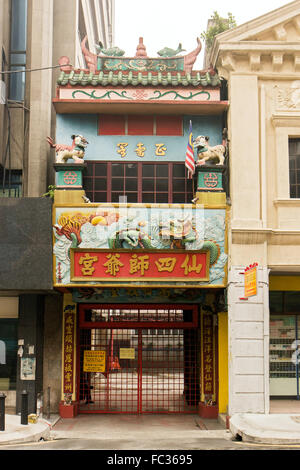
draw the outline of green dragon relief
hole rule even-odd
[[[154,243],[150,235],[139,228],[125,228],[114,233],[108,240],[109,248],[114,250],[119,249],[143,249],[148,250],[158,249],[157,244]],[[187,243],[193,243],[196,239],[196,234],[192,229],[185,233],[181,231],[181,236],[175,231],[171,224],[169,230],[165,229],[162,224],[160,228],[159,236],[165,239],[168,237],[169,243],[169,249],[185,249]],[[220,255],[220,247],[214,240],[204,240],[201,249],[205,251],[209,251],[210,257],[210,266],[213,266],[217,261]]]

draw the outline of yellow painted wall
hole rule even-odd
[[[269,290],[272,291],[300,291],[300,276],[270,276],[269,281]]]
[[[219,386],[219,413],[227,413],[228,403],[228,316],[227,312],[223,312],[218,314],[218,352]]]

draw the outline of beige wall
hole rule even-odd
[[[0,22],[0,69],[2,66],[2,48],[4,49],[6,56],[7,62],[9,59],[8,52],[9,54],[9,19],[10,15],[9,0],[2,0],[0,3],[0,19],[4,20]],[[6,117],[6,113],[5,106],[0,104],[0,164],[3,163],[4,154],[6,145],[6,140],[7,138],[5,121]],[[8,84],[8,79],[6,76],[5,80],[2,74],[0,80],[4,80]]]
[[[290,198],[288,137],[300,137],[300,0],[296,0],[281,8],[217,36],[211,54],[211,62],[218,70],[219,74],[228,80],[229,98],[228,124],[230,140],[229,147],[231,215],[229,238],[228,309],[229,328],[228,333],[229,353],[228,357],[229,375],[229,415],[242,412],[259,413],[269,413],[269,278],[270,274],[289,273],[300,273],[300,199]],[[257,283],[257,294],[249,298],[244,298],[244,268],[254,262],[258,262]]]
[[[274,272],[283,270],[300,271],[300,200],[289,197],[289,166],[288,143],[289,137],[300,137],[300,98],[300,88],[298,58],[300,58],[300,33],[298,29],[298,42],[292,47],[290,43],[286,45],[283,41],[270,43],[275,33],[270,30],[262,36],[268,38],[267,44],[261,43],[258,34],[256,43],[252,37],[250,42],[231,42],[232,51],[229,51],[225,39],[220,45],[216,64],[221,75],[229,80],[229,98],[230,164],[231,198],[232,202],[231,215],[231,266],[246,265],[255,261],[261,265],[270,267]],[[287,41],[295,39],[295,30],[288,22],[285,27]],[[295,25],[294,17],[290,22]]]

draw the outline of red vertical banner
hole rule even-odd
[[[72,302],[66,302],[66,297],[64,302],[63,323],[63,365],[62,363],[63,371],[62,375],[63,381],[63,385],[62,389],[63,395],[63,399],[66,404],[70,404],[69,402],[74,399],[74,395],[75,389],[74,390],[75,368],[75,342],[76,320],[76,305]]]
[[[203,369],[202,373],[203,381],[203,394],[212,397],[214,393],[214,340],[213,319],[213,315],[203,315],[202,330],[203,361]]]

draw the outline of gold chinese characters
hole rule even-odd
[[[170,253],[165,254],[155,253],[133,253],[125,252],[115,253],[109,252],[103,253],[97,252],[97,256],[93,253],[80,254],[77,258],[77,275],[93,278],[136,276],[147,278],[166,277],[170,273],[173,277],[184,278],[194,277],[198,278],[202,278],[206,276],[205,268],[207,267],[207,253],[190,254],[188,253]]]
[[[128,142],[121,142],[117,144],[117,153],[121,155],[122,159],[123,158],[127,156],[127,150],[129,149],[129,145]],[[163,143],[156,143],[155,146],[155,155],[158,156],[165,156],[167,151],[167,146]],[[146,153],[147,149],[143,142],[138,142],[135,148],[135,152],[138,157],[144,157]]]

